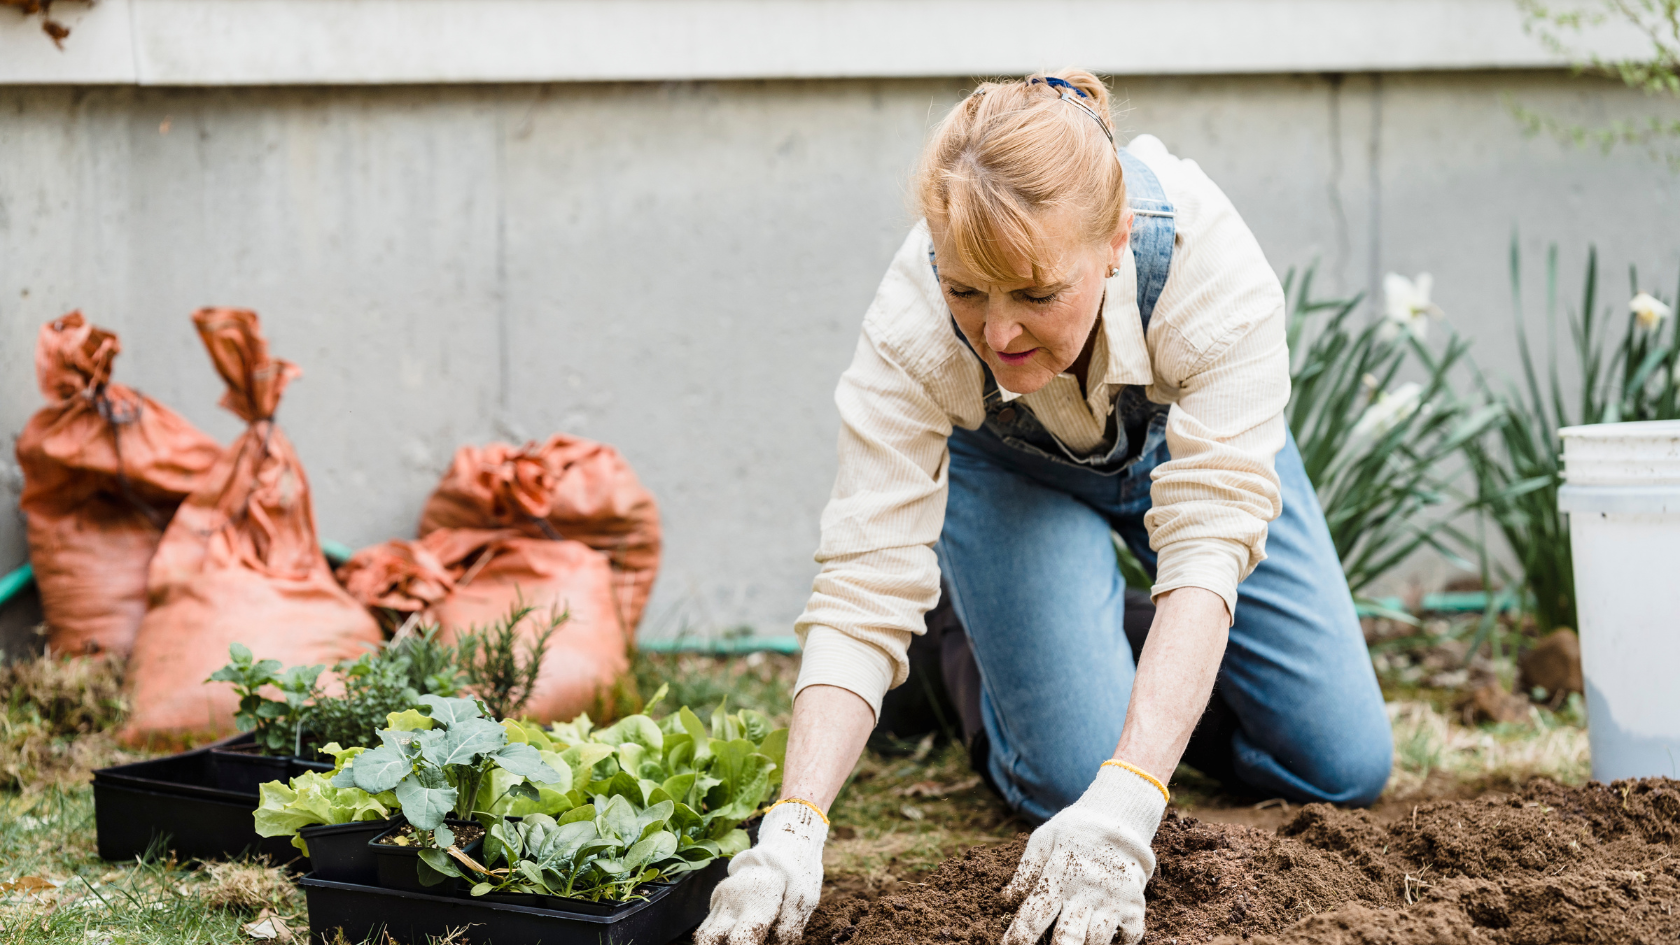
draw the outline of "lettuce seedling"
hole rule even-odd
[[[529,744],[509,741],[505,727],[485,717],[476,700],[426,695],[419,700],[429,711],[429,727],[389,727],[377,733],[383,744],[360,755],[331,782],[336,786],[355,786],[373,795],[391,791],[421,843],[445,849],[454,844],[453,833],[443,823],[448,816],[466,820],[474,813],[482,784],[497,767],[519,777],[506,788],[510,795],[531,798],[538,796],[533,784],[553,783],[562,777]],[[393,722],[409,713],[393,714]]]
[[[738,826],[756,812],[778,784],[786,750],[787,730],[773,728],[762,714],[746,709],[732,714],[720,703],[707,727],[686,705],[658,722],[645,715],[630,716],[597,730],[587,715],[552,725],[546,733],[526,723],[515,736],[558,752],[568,763],[588,761],[588,765],[571,769],[572,791],[540,791],[538,802],[514,802],[501,813],[557,813],[587,802],[591,796],[622,794],[637,808],[670,799],[676,806],[673,829],[687,842],[707,841],[716,845],[722,855],[732,855],[748,847],[747,836]],[[655,705],[665,694],[663,687],[648,704]]]
[[[263,837],[290,836],[292,845],[308,856],[309,850],[299,831],[306,827],[385,819],[397,804],[394,794],[372,795],[359,788],[335,786],[331,780],[364,750],[360,748],[343,749],[331,742],[321,751],[334,757],[337,763],[331,773],[307,772],[283,784],[277,780],[260,785],[260,803],[254,814],[256,832]]]

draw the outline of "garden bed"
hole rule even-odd
[[[1540,779],[1518,791],[1465,801],[1426,802],[1387,824],[1367,812],[1309,805],[1275,831],[1231,824],[1211,824],[1170,811],[1154,842],[1159,866],[1148,888],[1147,943],[1394,943],[1476,942],[1527,943],[1672,941],[1680,915],[1680,780],[1652,779],[1572,789]],[[893,894],[875,897],[828,895],[806,929],[804,945],[905,945],[912,942],[999,942],[1014,913],[998,895],[1013,874],[1027,838],[1023,835],[1003,845],[977,848],[948,860],[919,884],[900,884]]]

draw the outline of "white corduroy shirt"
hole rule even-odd
[[[1263,559],[1268,523],[1282,511],[1274,458],[1286,441],[1284,410],[1290,391],[1283,291],[1255,239],[1228,199],[1194,162],[1174,157],[1152,136],[1140,136],[1127,147],[1152,169],[1175,208],[1177,238],[1168,276],[1145,335],[1137,307],[1135,265],[1128,248],[1118,274],[1108,280],[1085,398],[1075,377],[1064,374],[1022,399],[1052,434],[1079,456],[1103,449],[1107,420],[1118,387],[1144,384],[1150,400],[1171,405],[1165,433],[1171,459],[1152,471],[1151,507],[1144,520],[1159,561],[1153,596],[1188,585],[1219,593],[1234,614],[1237,584]],[[841,418],[838,477],[821,521],[820,572],[796,629],[805,650],[795,693],[814,683],[839,686],[860,695],[878,713],[883,693],[908,677],[907,646],[939,596],[939,569],[932,546],[942,529],[948,491],[948,439],[954,427],[974,430],[984,421],[982,365],[952,330],[948,308],[929,262],[930,233],[919,223],[896,254],[866,315],[854,358],[835,391]]]

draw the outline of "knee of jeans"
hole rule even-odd
[[[1333,804],[1349,804],[1365,808],[1374,803],[1388,783],[1388,774],[1394,764],[1394,746],[1384,717],[1383,729],[1339,738],[1335,745],[1326,745],[1309,776],[1303,779]]]
[[[1335,752],[1333,763],[1325,766],[1319,774],[1322,782],[1316,786],[1333,802],[1356,806],[1367,806],[1375,802],[1385,787],[1392,769],[1392,744],[1385,726],[1381,736],[1362,739],[1351,739]]]
[[[1253,743],[1241,730],[1234,737],[1238,776],[1264,791],[1275,791],[1290,800],[1302,803],[1323,802],[1359,806],[1369,805],[1379,797],[1388,780],[1392,763],[1392,746],[1385,719],[1380,730],[1374,726],[1308,734],[1306,742],[1298,742],[1276,754]]]
[[[1034,820],[1044,821],[1080,798],[1094,779],[1102,763],[1112,755],[1114,739],[1093,741],[1087,746],[1072,745],[1065,738],[1054,744],[1042,746],[1050,750],[1024,752],[1009,750],[999,753],[995,745],[989,763],[991,772],[1011,806]]]

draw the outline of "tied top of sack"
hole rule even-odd
[[[63,401],[79,395],[92,396],[104,392],[110,380],[114,359],[122,350],[115,333],[89,324],[78,309],[45,324],[39,332],[35,358],[38,383],[43,396],[50,401]]]
[[[301,369],[292,362],[270,357],[266,340],[259,332],[257,314],[250,310],[226,308],[205,308],[194,313],[193,321],[217,371],[227,384],[227,390],[219,403],[249,423],[272,419],[286,386],[302,374]]]

